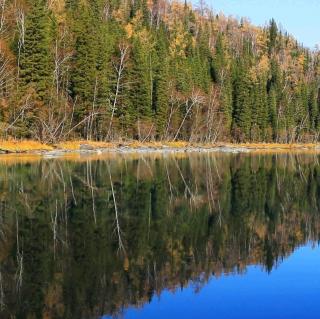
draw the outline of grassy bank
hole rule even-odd
[[[171,142],[167,141],[159,142],[141,142],[137,141],[119,142],[107,142],[85,141],[77,140],[79,141],[67,141],[52,145],[44,144],[36,141],[28,140],[24,140],[20,141],[16,140],[0,140],[0,153],[28,153],[54,151],[73,151],[88,150],[111,149],[125,148],[136,149],[144,149],[148,148],[153,149],[176,149],[199,148],[207,149],[210,148],[216,148],[243,149],[254,151],[277,151],[306,150],[313,150],[320,149],[320,144],[311,143],[301,144],[296,143],[292,144],[264,143],[244,143],[240,144],[224,143],[209,144],[199,143],[190,143],[183,141]]]
[[[0,140],[0,152],[5,153],[30,153],[35,152],[60,150],[63,151],[80,151],[81,149],[86,150],[113,149],[124,147],[133,149],[148,148],[152,149],[179,148],[185,148],[195,146],[200,147],[200,145],[203,147],[211,147],[216,145],[195,144],[191,144],[183,141],[173,142],[141,142],[137,141],[125,142],[102,142],[82,140],[70,141],[66,141],[51,145],[42,143],[36,141],[28,140],[24,140],[20,141],[16,140]]]

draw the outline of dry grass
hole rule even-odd
[[[70,150],[70,151],[74,150],[75,151],[80,149],[80,145],[84,144],[92,146],[94,148],[111,148],[116,147],[116,144],[112,143],[102,142],[91,141],[81,140],[78,140],[74,141],[67,141],[59,143],[55,145],[55,148],[65,150]]]
[[[253,151],[257,151],[270,152],[275,151],[279,152],[292,151],[319,150],[316,148],[320,148],[320,144],[309,143],[301,144],[256,143],[247,143],[237,144],[227,143],[207,144],[195,143],[191,144],[183,141],[142,142],[137,141],[117,142],[101,142],[81,140],[69,141],[62,142],[52,146],[40,143],[40,142],[29,140],[16,141],[18,140],[0,140],[0,149],[10,153],[31,153],[34,151],[48,151],[56,149],[61,150],[76,151],[80,150],[80,146],[83,144],[89,145],[95,149],[105,148],[114,149],[121,146],[125,146],[133,149],[146,148],[157,148],[155,149],[172,148],[181,149],[189,147],[193,147],[212,148],[222,146],[230,148],[244,148]]]
[[[150,142],[131,141],[121,142],[99,142],[93,141],[79,140],[77,141],[68,141],[59,143],[54,146],[58,149],[69,150],[79,150],[81,144],[89,145],[95,148],[116,148],[122,146],[128,147],[133,149],[146,148],[186,148],[190,143],[183,141],[169,142],[171,141],[157,142],[156,141]]]
[[[188,142],[182,141],[172,142],[168,141],[156,142],[158,141],[146,142],[133,141],[131,142],[120,143],[124,146],[126,146],[132,148],[169,148],[167,147],[174,148],[184,148],[188,146],[189,144]]]
[[[313,149],[320,145],[319,144],[309,143],[300,143],[302,144],[295,143],[289,144],[271,143],[245,143],[241,144],[233,144],[233,145],[250,149],[284,149],[288,150],[295,149]]]
[[[13,153],[21,153],[33,151],[44,150],[46,151],[53,150],[53,147],[36,141],[26,140],[20,140],[22,141],[14,140],[9,140],[3,141],[5,140],[0,140],[0,150]]]
[[[42,156],[32,151],[46,150],[48,151],[56,149],[69,150],[69,152],[59,155],[58,160],[64,160],[81,162],[89,160],[118,160],[124,157],[128,159],[137,159],[144,155],[138,152],[119,153],[115,152],[97,153],[96,152],[84,154],[77,152],[80,148],[80,144],[88,144],[97,148],[106,148],[115,149],[120,146],[126,146],[132,149],[147,148],[161,149],[170,148],[183,149],[189,147],[216,148],[220,146],[232,148],[243,148],[250,149],[250,153],[244,155],[255,154],[319,154],[320,150],[320,145],[311,143],[305,144],[270,144],[266,143],[238,144],[229,144],[225,143],[211,144],[191,144],[182,141],[172,142],[149,142],[145,143],[139,142],[128,142],[108,143],[100,142],[74,141],[59,143],[53,147],[32,141],[0,141],[0,149],[5,149],[15,154],[8,154],[0,155],[0,164],[22,164],[40,161]],[[191,154],[184,152],[175,152],[173,153],[167,153],[165,157],[185,158]],[[152,152],[147,154],[148,158],[162,158],[163,152]],[[222,153],[214,153],[217,156]]]
[[[0,155],[0,165],[9,165],[22,164],[33,163],[41,161],[42,157],[41,155],[31,154],[3,154],[5,155]]]

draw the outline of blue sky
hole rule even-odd
[[[320,0],[207,0],[206,3],[217,13],[222,12],[228,15],[232,15],[236,17],[248,17],[251,22],[257,25],[263,25],[273,17],[277,22],[281,24],[284,29],[297,38],[299,42],[311,48],[314,48],[316,44],[320,45]]]

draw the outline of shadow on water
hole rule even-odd
[[[196,154],[173,156],[147,156],[72,160],[46,160],[17,163],[0,163],[0,318],[97,318],[103,315],[119,315],[128,307],[142,307],[164,290],[173,291],[193,284],[198,291],[214,276],[231,273],[244,273],[248,265],[260,265],[268,272],[278,265],[298,247],[308,242],[317,243],[319,239],[320,223],[319,207],[320,201],[320,169],[318,155],[286,154],[275,155],[221,154]]]

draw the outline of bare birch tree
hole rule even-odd
[[[16,21],[18,32],[18,56],[17,63],[18,69],[17,67],[18,77],[19,78],[20,63],[22,50],[24,46],[25,40],[25,30],[26,32],[25,25],[25,14],[22,8],[17,8],[16,15]]]
[[[196,90],[193,88],[191,96],[189,97],[185,103],[186,110],[185,114],[177,131],[174,137],[173,141],[176,141],[185,122],[187,118],[191,112],[193,108],[198,106],[204,103],[204,96],[202,96],[198,90]]]
[[[115,195],[115,193],[113,185],[112,177],[109,165],[108,164],[108,169],[109,177],[111,188],[113,202],[114,206],[115,214],[115,231],[117,235],[118,241],[118,248],[120,252],[121,250],[124,254],[126,253],[122,238],[122,231],[120,227],[119,216],[118,211],[118,207]]]
[[[125,44],[119,44],[120,58],[118,63],[113,62],[113,66],[114,67],[116,74],[116,82],[115,89],[113,93],[113,95],[109,100],[110,105],[111,109],[111,114],[106,139],[110,138],[113,122],[114,116],[118,106],[118,100],[121,89],[123,85],[124,72],[126,64],[126,62],[128,54],[129,46]]]
[[[0,36],[4,33],[5,29],[5,14],[6,4],[6,0],[0,0]]]

